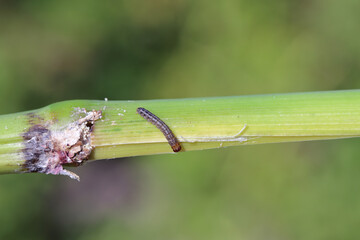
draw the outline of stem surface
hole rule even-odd
[[[23,135],[32,126],[39,124],[45,125],[50,129],[62,129],[80,118],[74,114],[74,109],[102,110],[102,118],[95,122],[91,136],[91,144],[93,148],[89,160],[94,160],[163,153],[173,152],[161,131],[141,117],[136,111],[137,107],[142,107],[150,111],[166,123],[181,143],[182,151],[198,150],[248,144],[252,144],[299,141],[344,138],[360,136],[360,90],[261,95],[226,97],[162,100],[134,101],[113,101],[75,100],[56,103],[37,110],[0,116],[0,172],[8,172],[21,171],[21,167],[25,160],[23,154],[24,141]]]

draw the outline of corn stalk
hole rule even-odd
[[[87,161],[143,155],[167,153],[173,152],[161,131],[136,113],[137,108],[142,107],[150,111],[168,125],[180,143],[182,152],[187,151],[251,144],[319,140],[355,137],[360,136],[360,90],[263,95],[205,98],[135,101],[115,101],[75,100],[60,102],[36,110],[0,116],[0,173],[13,173],[36,172],[67,175],[78,180],[76,175],[63,168],[63,166],[78,166]]]

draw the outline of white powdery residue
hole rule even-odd
[[[89,112],[85,110],[86,114],[84,117],[81,117],[77,120],[57,129],[49,130],[44,127],[40,129],[42,131],[33,132],[34,136],[27,141],[28,146],[28,156],[31,157],[35,156],[32,152],[32,147],[34,146],[41,151],[34,164],[30,162],[30,170],[35,169],[37,173],[38,171],[46,174],[61,175],[66,175],[73,179],[79,180],[79,177],[74,173],[63,168],[63,164],[75,164],[79,165],[86,161],[92,150],[90,139],[91,128],[95,121],[101,119],[102,115],[102,112],[93,110]],[[75,110],[79,113],[83,113],[82,109],[79,108]],[[42,150],[46,145],[48,150]]]
[[[67,176],[71,178],[72,179],[76,180],[80,182],[80,177],[76,174],[68,170],[64,169],[62,169],[61,171],[60,169],[59,175]]]
[[[124,116],[124,114],[120,113],[116,114],[119,116]]]
[[[67,152],[67,163],[81,163],[87,159],[79,159],[73,158],[76,154],[80,155],[84,155],[86,157],[91,153],[92,147],[89,141],[88,141],[91,128],[88,127],[88,123],[94,124],[95,121],[102,118],[101,111],[97,111],[93,110],[93,111],[86,112],[86,116],[81,118],[77,121],[70,124],[64,129],[60,129],[59,131],[54,131],[52,135],[53,142],[59,144],[56,144],[59,150]],[[79,177],[75,174],[61,167],[59,170],[58,174],[68,176],[79,181]],[[48,173],[53,173],[52,171]]]
[[[81,114],[87,114],[87,112],[85,108],[75,107],[74,107],[72,112],[71,117],[78,116]]]
[[[123,112],[125,113],[126,111],[124,108]]]
[[[79,140],[82,132],[82,128],[81,125],[83,124],[79,125],[74,123],[72,123],[65,129],[54,130],[52,133],[52,141],[58,143],[62,143],[57,146],[61,149],[60,150],[64,151],[70,147],[71,146],[75,145]]]
[[[102,113],[101,111],[91,110],[93,111],[86,112],[86,114],[86,116],[81,118],[76,122],[79,124],[81,124],[86,123],[90,121],[92,123],[97,120],[102,118]],[[85,110],[86,111],[86,108]]]
[[[5,126],[5,130],[9,129],[7,128],[9,127]]]

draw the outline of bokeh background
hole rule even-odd
[[[113,100],[181,98],[327,90],[360,88],[360,2],[356,0],[282,0],[268,1],[234,0],[213,1],[205,0],[125,0],[113,1],[85,0],[60,1],[30,0],[1,0],[0,5],[0,113],[4,114],[38,108],[57,101],[73,99],[105,99]],[[40,174],[6,175],[0,176],[0,239],[91,239],[174,239],[251,239],[360,239],[360,162],[359,139],[340,140],[248,146],[167,155],[138,157],[95,162],[74,170],[81,176],[80,184],[63,176],[48,176]]]

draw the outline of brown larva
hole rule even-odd
[[[162,120],[152,113],[146,109],[141,107],[137,108],[137,113],[143,117],[145,119],[157,127],[163,134],[167,140],[174,152],[178,152],[181,150],[181,146],[179,142],[171,130]]]

